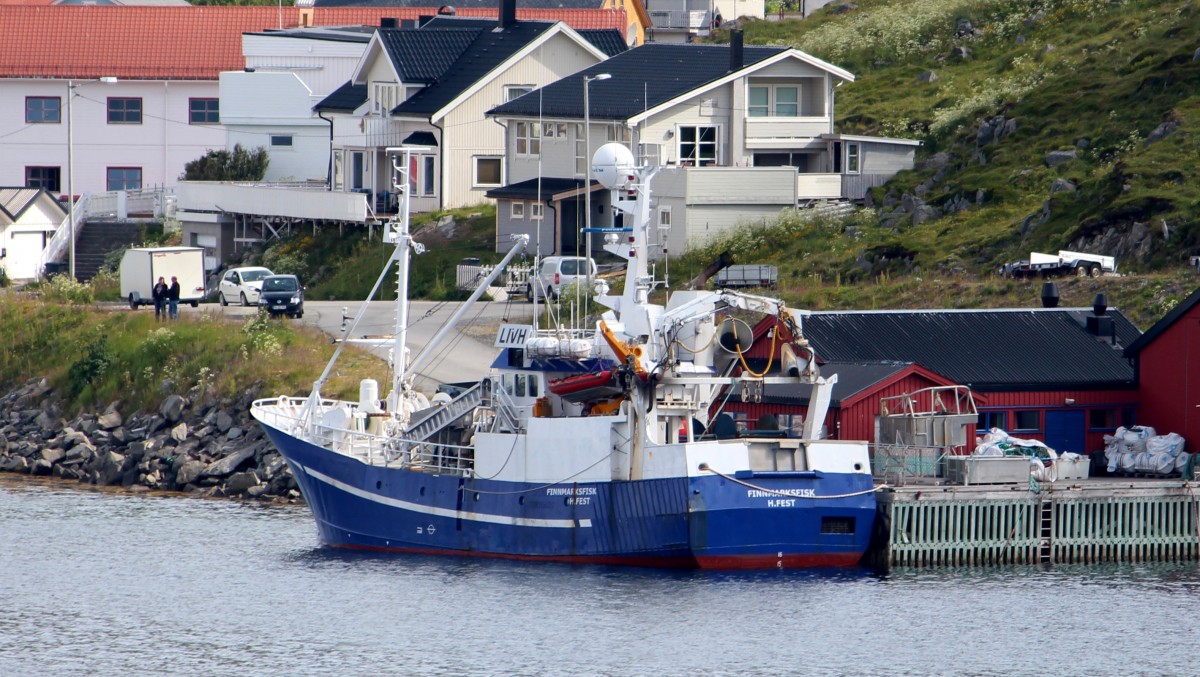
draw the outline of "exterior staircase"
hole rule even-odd
[[[117,249],[139,243],[143,237],[141,226],[135,223],[89,219],[82,226],[77,236],[75,251],[75,266],[76,278],[81,282],[86,282],[96,275],[102,265],[107,254]]]
[[[412,422],[403,436],[406,442],[415,443],[427,440],[440,430],[445,428],[464,416],[480,404],[482,400],[482,391],[481,384],[477,384],[464,391],[451,401],[443,406],[432,408],[423,412],[418,412],[418,418]]]

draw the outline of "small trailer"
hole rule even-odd
[[[1031,252],[1029,259],[1006,264],[1000,271],[1004,276],[1018,279],[1028,277],[1051,277],[1072,274],[1082,277],[1086,276],[1099,277],[1104,274],[1116,272],[1115,257],[1061,250],[1055,255]]]
[[[717,288],[738,287],[760,287],[773,289],[777,286],[778,276],[778,267],[771,265],[751,264],[749,265],[732,265],[719,270],[714,278]]]
[[[188,303],[195,308],[205,295],[204,249],[196,247],[160,247],[156,248],[131,248],[125,252],[119,268],[122,298],[126,299],[132,309],[153,304],[153,287],[160,276],[170,285],[172,276],[180,282],[180,304]]]

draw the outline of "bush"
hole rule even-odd
[[[59,274],[50,278],[49,282],[41,286],[41,290],[45,299],[52,301],[61,302],[79,305],[84,304],[90,304],[94,302],[94,294],[91,286],[79,282],[64,274]]]
[[[0,268],[0,288],[5,288],[9,287],[11,283],[5,268]]]
[[[113,356],[109,348],[106,335],[100,334],[91,339],[84,349],[85,356],[71,365],[68,371],[68,386],[72,396],[77,396],[83,392],[85,388],[92,387],[98,380],[104,376],[113,361]]]

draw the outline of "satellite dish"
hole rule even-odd
[[[591,169],[593,177],[606,188],[612,190],[621,189],[636,181],[636,167],[632,152],[626,147],[619,143],[607,143],[599,148],[593,156]]]

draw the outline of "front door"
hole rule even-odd
[[[1060,455],[1066,452],[1072,452],[1081,454],[1089,452],[1084,448],[1085,432],[1085,412],[1081,410],[1062,410],[1060,411],[1046,411],[1045,418],[1045,443]]]

